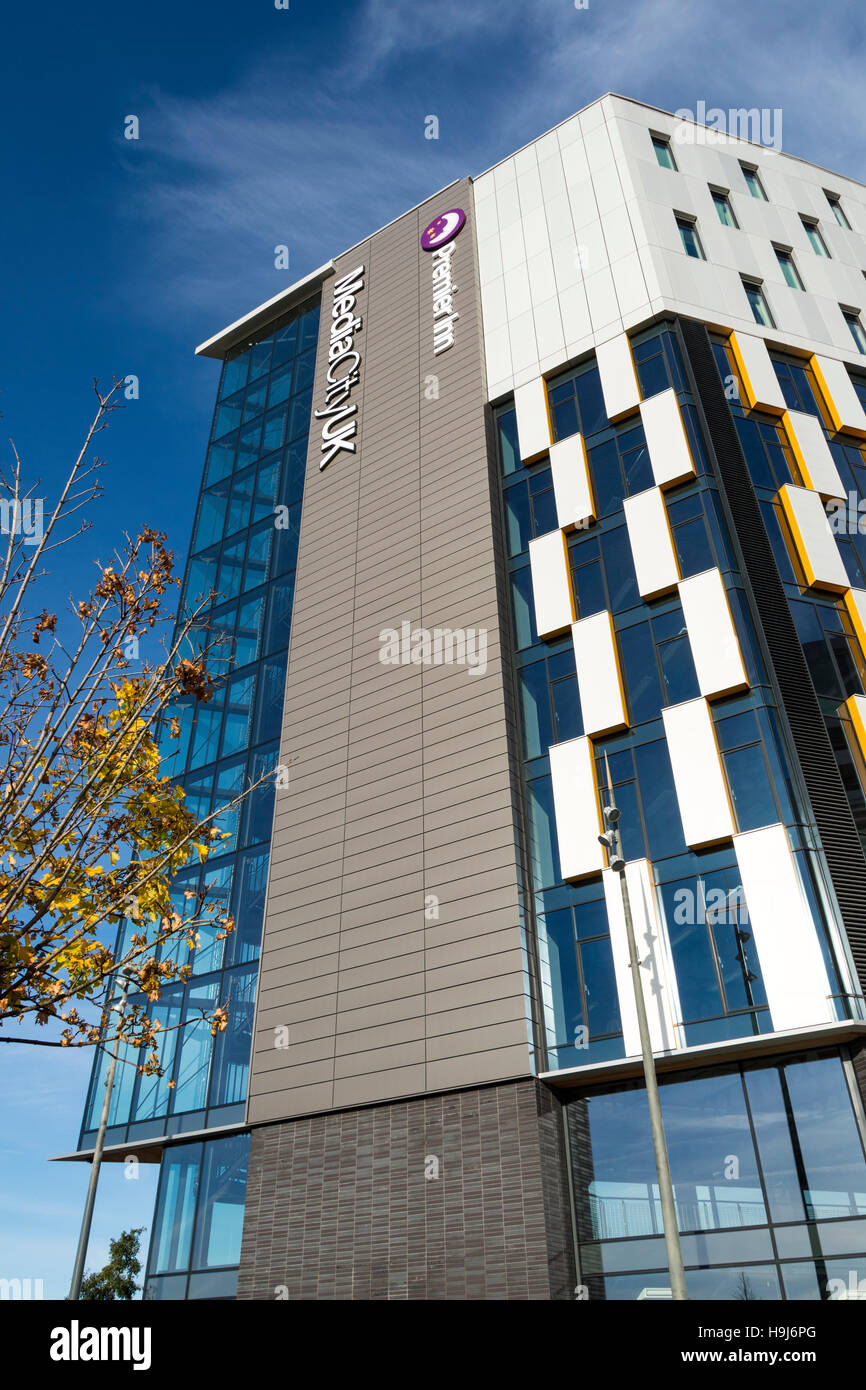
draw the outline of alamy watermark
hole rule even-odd
[[[866,499],[861,499],[856,491],[851,490],[845,499],[829,499],[825,508],[830,527],[834,535],[847,534],[866,534]]]
[[[44,1282],[42,1278],[33,1279],[29,1278],[0,1278],[0,1300],[44,1300],[44,1293],[43,1288]]]
[[[0,533],[7,536],[23,535],[25,545],[38,545],[43,537],[43,514],[44,504],[43,499],[24,498],[13,500],[0,498]]]
[[[385,665],[466,665],[469,675],[484,675],[487,669],[487,630],[483,628],[415,628],[410,621],[402,621],[400,628],[383,628],[379,634],[379,661]]]
[[[782,150],[782,108],[730,108],[726,111],[720,108],[709,107],[702,98],[694,111],[687,108],[679,108],[673,113],[682,122],[675,128],[672,138],[676,144],[714,145],[724,143],[733,138],[759,144],[777,153]]]

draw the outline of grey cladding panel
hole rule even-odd
[[[320,427],[314,419],[308,456],[282,745],[290,786],[278,792],[248,1111],[252,1123],[460,1085],[499,1081],[530,1073],[520,932],[513,799],[509,790],[510,697],[504,689],[499,647],[498,591],[488,477],[483,360],[470,185],[464,181],[400,219],[337,263],[336,280],[363,263],[365,283],[354,312],[361,314],[357,454],[342,452],[320,471]],[[458,314],[453,347],[433,356],[433,258],[419,249],[420,232],[435,214],[454,205],[466,207],[470,220],[454,243],[452,267]],[[407,629],[477,630],[474,644],[450,649],[475,664],[384,664],[380,659],[380,632]],[[334,279],[325,285],[313,405],[322,405]],[[274,1028],[288,1027],[289,1048],[274,1049]],[[439,914],[424,904],[435,892]]]

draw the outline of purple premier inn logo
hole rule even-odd
[[[423,251],[431,253],[431,282],[433,305],[433,351],[435,357],[454,345],[454,325],[460,316],[454,307],[454,297],[459,290],[452,276],[452,260],[455,250],[454,240],[466,222],[466,215],[463,209],[455,208],[440,214],[426,227],[420,238],[420,245]]]
[[[440,214],[426,227],[420,238],[420,245],[423,250],[432,252],[453,240],[461,230],[466,220],[465,211],[459,208],[455,208]]]

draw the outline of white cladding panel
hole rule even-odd
[[[645,600],[657,597],[675,588],[680,577],[663,496],[658,486],[624,499],[623,504],[631,550],[640,594]]]
[[[748,681],[722,577],[718,569],[712,569],[679,582],[679,592],[701,694],[706,697],[718,696],[745,688]]]
[[[551,442],[545,382],[540,376],[515,389],[515,405],[518,439],[521,459],[524,463],[536,460],[549,450]]]
[[[592,744],[588,738],[584,737],[550,746],[549,753],[557,837],[563,878],[571,881],[601,872],[604,867],[604,853],[598,838],[601,831],[600,814],[596,789]]]
[[[850,586],[847,573],[820,496],[811,490],[785,484],[780,491],[780,498],[791,528],[796,548],[804,567],[808,585],[842,592]]]
[[[640,402],[640,392],[636,376],[628,335],[622,333],[597,346],[596,355],[607,417],[614,422],[638,409]]]
[[[627,863],[625,872],[638,954],[642,963],[640,972],[653,1052],[673,1051],[676,1046],[675,1020],[678,1006],[669,976],[667,943],[657,910],[648,861],[637,860]],[[606,868],[603,879],[615,978],[624,1037],[625,1056],[640,1055],[641,1049],[619,874]]]
[[[584,730],[587,735],[594,736],[627,726],[628,721],[620,677],[611,615],[605,611],[572,623],[572,635]]]
[[[839,362],[863,366],[839,305],[862,305],[866,253],[866,191],[860,183],[749,139],[749,124],[727,137],[636,101],[608,94],[473,180],[473,195],[489,399],[494,401],[535,378],[547,376],[664,314],[682,314],[760,344],[764,340],[810,355],[818,351]],[[785,403],[758,347],[747,344],[754,388],[764,407],[783,414]],[[741,278],[744,273],[761,281],[777,326],[769,330],[756,324]],[[707,260],[686,256],[674,218],[678,211],[697,216]],[[772,244],[792,246],[806,289],[792,293],[785,281]],[[711,185],[727,188],[740,227],[721,225],[712,200]],[[669,135],[678,170],[658,167],[651,134]],[[800,215],[817,219],[831,258],[815,256]],[[750,196],[739,161],[757,166],[769,201]],[[824,193],[829,181],[848,214],[851,230],[835,223]]]
[[[776,824],[734,837],[734,846],[745,896],[749,922],[761,968],[774,1031],[802,1028],[832,1021],[834,1016],[829,997],[831,989],[815,927],[793,858],[784,825]]]
[[[552,445],[550,449],[550,464],[559,525],[564,530],[574,529],[595,518],[595,511],[584,444],[581,434],[574,434]]]
[[[656,395],[641,403],[640,412],[645,434],[654,478],[657,485],[664,487],[687,478],[695,472],[675,392],[670,389]]]
[[[567,630],[574,618],[565,542],[562,532],[558,530],[531,540],[529,544],[530,564],[537,631],[540,638],[549,638]]]
[[[834,418],[837,431],[849,430],[861,436],[866,435],[866,415],[844,363],[834,358],[818,355],[813,358],[813,365],[819,380],[829,398],[827,403]]]
[[[840,477],[820,420],[815,416],[802,412],[788,411],[785,418],[790,430],[789,437],[806,486],[812,489],[824,498],[846,498],[846,490]]]
[[[769,410],[775,413],[785,413],[787,406],[764,339],[738,331],[734,336],[732,347],[743,378],[743,385],[748,397],[745,403],[751,408]]]
[[[705,699],[701,698],[663,709],[662,714],[685,841],[691,848],[717,842],[733,836],[734,827],[725,778],[721,764],[711,715]]]

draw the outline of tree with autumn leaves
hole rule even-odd
[[[79,516],[101,493],[91,448],[119,401],[122,382],[104,396],[96,385],[98,407],[84,444],[55,503],[37,508],[34,487],[25,488],[19,454],[0,479],[0,767],[0,1041],[39,1042],[39,1029],[54,1021],[52,1046],[86,1046],[120,1041],[143,1049],[141,1069],[157,1073],[160,1025],[149,1017],[147,1007],[167,984],[191,974],[182,947],[195,948],[201,928],[227,935],[234,923],[202,893],[187,893],[182,913],[172,903],[171,880],[188,862],[207,859],[224,837],[215,824],[224,806],[203,821],[186,808],[183,790],[164,773],[162,753],[181,733],[171,708],[211,700],[214,688],[208,672],[208,656],[222,639],[210,639],[203,614],[211,595],[175,621],[173,596],[179,584],[165,535],[145,526],[106,563],[99,563],[91,593],[63,609],[45,600],[51,552],[81,536],[90,524]],[[121,1020],[110,1006],[119,973],[127,974],[135,998]],[[228,1014],[222,1004],[203,1014],[214,1033],[225,1029]],[[120,954],[115,946],[122,921],[130,922]],[[159,655],[139,660],[140,649]]]

